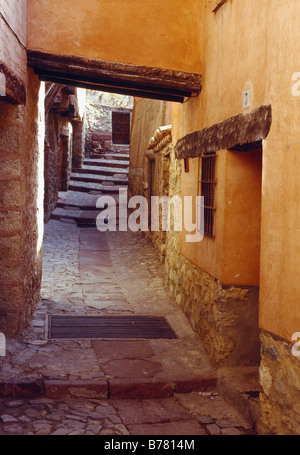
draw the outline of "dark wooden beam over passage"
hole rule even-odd
[[[178,141],[175,147],[175,155],[177,159],[194,158],[209,154],[213,154],[220,150],[234,150],[247,151],[246,144],[251,144],[248,150],[253,149],[253,144],[257,144],[268,136],[271,127],[272,119],[272,110],[270,105],[261,107],[248,114],[240,114],[234,117],[228,119],[223,122],[204,129],[187,135]]]
[[[42,52],[29,50],[28,53],[28,66],[34,68],[35,73],[39,75],[42,80],[61,84],[72,85],[94,90],[106,91],[114,93],[119,93],[134,96],[178,102],[183,102],[184,99],[201,92],[201,74],[189,73],[159,68],[155,68],[88,59],[81,57],[55,55]]]

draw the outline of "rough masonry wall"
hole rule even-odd
[[[23,222],[22,228],[20,260],[22,284],[22,295],[21,304],[19,308],[19,330],[26,325],[34,309],[40,298],[40,290],[42,274],[42,264],[43,224],[44,220],[43,211],[44,183],[44,105],[45,92],[44,84],[40,85],[38,77],[34,75],[32,70],[28,70],[27,100],[26,111],[26,149],[23,153],[24,191]]]
[[[24,178],[23,160],[22,155],[25,151],[24,144],[20,141],[25,132],[25,125],[24,120],[25,110],[24,106],[13,106],[2,102],[0,105],[0,329],[6,334],[14,331],[18,328],[20,307],[22,303],[22,270],[20,264],[22,241],[22,232],[24,216],[24,194],[25,190],[23,178]]]
[[[59,116],[51,110],[46,116],[45,153],[45,171],[44,169],[45,184],[44,213],[45,223],[49,220],[51,213],[55,208],[57,203],[58,193],[60,185],[60,174],[61,170],[60,161],[60,140],[59,131],[60,127],[59,122]]]
[[[262,419],[260,431],[264,434],[299,435],[300,431],[300,382],[299,371],[300,365],[299,356],[292,355],[292,344],[275,336],[265,331],[261,331],[261,349],[262,359],[260,367],[260,381],[264,391],[260,395]]]
[[[187,317],[194,331],[198,333],[201,338],[213,364],[218,367],[250,366],[259,364],[259,352],[258,333],[253,334],[257,321],[253,315],[253,306],[257,311],[257,288],[245,289],[234,287],[224,288],[219,281],[198,267],[179,253],[179,247],[178,236],[167,234],[165,266],[170,288],[173,292],[177,302]]]
[[[25,46],[27,39],[27,0],[4,0],[1,4],[1,11],[3,15],[0,19],[0,64],[5,70],[4,75],[9,75],[6,87],[10,91],[8,97],[14,104],[4,102],[3,92],[0,93],[0,330],[7,336],[16,334],[26,324],[35,305],[40,297],[41,265],[43,222],[43,133],[44,106],[39,97],[43,95],[38,78],[31,71],[27,72],[27,59]],[[13,91],[14,86],[18,91],[17,96]]]
[[[71,177],[72,167],[72,126],[67,119],[61,119],[59,133],[60,162],[61,162],[60,174],[61,178],[59,190],[62,191],[68,191],[70,181]]]
[[[170,164],[170,155],[172,151],[171,136],[171,126],[167,126],[156,131],[154,136],[151,140],[146,154],[145,167],[145,174],[150,171],[150,162],[152,162],[154,167],[154,181],[153,181],[150,189],[149,181],[147,192],[148,206],[151,211],[151,221],[154,216],[154,211],[152,203],[152,195],[161,199],[169,196]],[[157,226],[158,230],[149,229],[148,235],[159,255],[163,263],[166,252],[166,240],[167,234],[163,224],[164,208],[163,204],[160,203],[155,215],[157,217],[159,217]]]
[[[82,168],[83,163],[85,155],[85,124],[84,120],[74,120],[72,124],[73,128],[72,139],[72,168]]]
[[[72,167],[76,168],[82,167],[84,155],[84,130],[83,111],[85,100],[84,93],[80,93],[73,87],[64,86],[47,83],[46,88],[47,95],[45,102],[45,155],[44,172],[45,186],[44,209],[44,218],[46,223],[49,220],[52,212],[56,207],[58,199],[58,192],[68,190],[71,177]]]
[[[43,176],[40,171],[43,164],[38,135],[40,126],[39,121],[39,94],[40,84],[37,78],[30,72],[28,79],[27,96],[27,106],[15,106],[0,103],[0,175],[0,310],[0,329],[7,335],[14,334],[24,326],[28,320],[34,307],[40,296],[41,266],[41,248],[43,204]]]

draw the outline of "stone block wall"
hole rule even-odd
[[[27,87],[26,105],[14,105],[0,102],[0,270],[0,330],[7,335],[12,335],[18,332],[26,323],[40,297],[43,225],[43,152],[41,145],[43,110],[41,99],[40,82],[33,72],[29,71]]]
[[[56,207],[58,199],[58,192],[68,190],[71,177],[72,167],[82,167],[84,154],[84,122],[79,112],[80,108],[76,93],[72,87],[60,86],[53,84],[47,84],[47,88],[49,94],[46,98],[46,108],[48,107],[46,114],[45,121],[46,132],[45,137],[45,167],[44,172],[45,184],[44,215],[45,223],[49,220],[52,212]],[[54,96],[50,96],[52,91]]]
[[[59,166],[60,162],[59,131],[60,128],[58,115],[51,110],[46,116],[45,153],[45,168],[44,172],[45,182],[44,211],[44,218],[46,223],[49,220],[51,213],[56,207],[59,188],[60,172]]]
[[[27,55],[25,47],[27,39],[27,0],[4,0],[1,4],[0,35],[0,71],[2,83],[4,78],[5,86],[0,89],[0,330],[7,336],[14,335],[25,326],[40,296],[43,227],[44,161],[44,86],[33,72],[27,69]]]
[[[198,333],[201,338],[213,364],[218,367],[225,366],[247,366],[259,364],[259,345],[256,341],[257,334],[252,335],[258,322],[254,319],[255,308],[257,312],[258,289],[254,288],[225,287],[216,279],[192,263],[179,252],[178,239],[174,236],[167,235],[165,269],[169,285],[175,296],[177,302],[187,317],[194,331]]]
[[[34,74],[32,70],[28,70],[26,114],[26,148],[23,154],[23,167],[25,176],[24,183],[24,187],[25,205],[23,211],[22,241],[21,245],[20,264],[22,268],[21,276],[23,281],[22,298],[22,303],[19,314],[19,328],[25,326],[40,298],[40,290],[42,274],[42,251],[44,227],[43,207],[44,187],[44,137],[45,133],[44,110],[45,88],[43,83],[41,84],[38,77]]]
[[[293,355],[292,350],[293,344],[268,332],[261,330],[261,351],[260,380],[262,391],[260,395],[261,411],[262,418],[259,427],[259,431],[263,434],[299,435],[300,431],[300,378],[299,374],[300,364],[300,357]]]
[[[66,120],[60,123],[60,138],[59,142],[61,161],[61,166],[60,170],[61,180],[59,190],[62,191],[68,191],[70,181],[71,177],[72,167],[72,125]]]
[[[21,243],[21,235],[23,224],[23,214],[24,198],[22,198],[22,180],[23,172],[22,147],[21,138],[24,134],[25,130],[24,118],[25,110],[24,106],[15,106],[5,103],[1,103],[0,106],[0,330],[8,332],[10,327],[13,329],[18,325],[18,308],[21,303],[22,291],[22,280],[19,262]]]
[[[72,168],[82,168],[85,152],[84,154],[85,148],[85,124],[83,120],[74,120],[72,123],[73,128],[72,141]]]
[[[151,191],[153,192],[152,196],[162,197],[169,196],[170,164],[170,154],[172,149],[171,138],[171,126],[159,128],[156,132],[150,143],[146,156],[147,158],[145,162],[146,168],[145,175],[148,174],[147,187],[145,194],[148,200],[149,214],[152,207],[151,196]],[[160,257],[163,263],[166,250],[166,244],[167,232],[163,228],[162,211],[163,209],[160,203],[157,215],[160,219],[158,224],[159,230],[155,231],[150,229],[151,227],[149,222],[149,230],[148,235],[152,242]],[[148,181],[151,161],[153,162],[155,169],[154,173],[155,179],[151,186],[150,182]]]

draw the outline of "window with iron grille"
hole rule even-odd
[[[214,205],[215,183],[215,171],[216,155],[209,155],[211,156],[206,156],[201,159],[201,178],[200,182],[201,190],[201,194],[204,198],[204,221],[203,225],[204,231],[204,235],[211,237],[215,236],[214,235],[214,227],[215,209]]]
[[[129,113],[112,112],[112,135],[113,143],[116,144],[129,144],[130,142],[130,113]]]

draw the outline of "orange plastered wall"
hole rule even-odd
[[[241,169],[246,169],[249,177],[256,175],[255,160],[248,162],[238,162],[240,156],[224,151],[218,151],[218,180],[216,190],[216,239],[205,239],[198,247],[189,245],[182,241],[181,251],[188,258],[226,284],[260,284],[260,313],[259,324],[261,328],[289,340],[294,332],[300,332],[300,145],[299,136],[300,96],[293,95],[293,75],[300,71],[299,57],[300,51],[299,29],[300,3],[296,0],[242,0],[229,0],[214,14],[211,10],[211,2],[206,0],[204,9],[203,62],[203,89],[200,96],[182,105],[173,105],[173,142],[191,132],[204,129],[241,113],[248,113],[263,105],[271,105],[273,121],[269,135],[263,143],[262,163],[260,256],[256,252],[249,261],[248,254],[258,240],[258,236],[249,244],[241,245],[242,237],[238,235],[239,222],[247,213],[247,204],[239,192],[243,179]],[[259,196],[256,187],[252,188],[249,180],[249,201],[248,218],[259,220]],[[183,177],[182,194],[192,191],[197,194],[197,175],[193,171]],[[251,89],[251,107],[243,110],[242,99],[244,89]]]
[[[179,0],[149,0],[145,3],[138,0],[92,0],[85,2],[78,0],[29,0],[29,27],[28,48],[60,55],[72,55],[114,62],[155,67],[191,72],[200,72],[200,45],[202,20],[202,11],[201,2],[194,0],[185,1]]]

